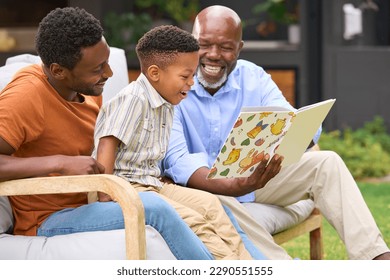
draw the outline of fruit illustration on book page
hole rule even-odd
[[[233,148],[229,154],[227,159],[224,162],[223,160],[223,165],[230,165],[237,161],[240,157],[241,149],[237,149]]]
[[[286,120],[285,118],[283,119],[277,119],[275,123],[271,124],[271,128],[270,130],[272,134],[277,135],[281,134],[286,125]]]
[[[247,156],[242,159],[239,163],[240,168],[237,171],[237,173],[242,174],[247,170],[257,163],[261,161],[264,157],[264,151],[263,151],[260,153],[256,150],[253,148],[248,152]]]

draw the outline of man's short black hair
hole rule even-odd
[[[142,68],[145,69],[152,65],[156,65],[163,68],[173,63],[178,53],[182,53],[197,52],[199,49],[199,45],[196,39],[192,35],[192,34],[175,26],[169,25],[164,25],[160,26],[157,26],[146,33],[140,38],[136,47],[136,51]]]
[[[45,65],[50,66],[53,62],[69,69],[73,69],[82,56],[81,51],[82,48],[89,47],[94,45],[101,41],[103,34],[103,29],[99,21],[92,15],[87,12],[83,9],[75,7],[68,7],[64,8],[57,8],[53,10],[43,18],[39,25],[36,37],[36,50]]]

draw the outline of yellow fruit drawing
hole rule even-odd
[[[272,114],[272,112],[264,112],[260,113],[260,115],[259,120],[260,118],[260,120],[264,118],[270,116],[268,115]]]
[[[269,125],[267,124],[263,124],[263,121],[260,121],[260,122],[256,124],[256,125],[252,130],[247,133],[247,136],[253,139],[264,129]]]
[[[223,160],[223,165],[228,165],[232,164],[238,160],[240,156],[241,149],[237,149],[233,148],[229,154],[227,159],[224,162]]]
[[[279,135],[283,130],[285,127],[286,123],[286,119],[277,119],[275,123],[271,124],[271,130],[270,128],[271,133],[275,135]]]

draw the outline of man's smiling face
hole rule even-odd
[[[198,41],[200,46],[199,55],[200,58],[197,75],[199,82],[211,93],[215,93],[226,81],[228,76],[233,70],[237,62],[238,57],[243,44],[241,37],[241,25],[232,19],[228,18],[215,23],[215,17],[207,13],[198,17],[198,18],[195,24],[193,34]]]

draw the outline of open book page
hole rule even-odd
[[[336,100],[329,100],[324,102],[320,102],[303,108],[295,112],[289,111],[280,107],[259,107],[245,108],[240,114],[235,123],[207,177],[208,179],[217,178],[248,177],[267,153],[271,158],[276,153],[283,155],[285,159],[282,165],[285,166],[299,160],[303,153],[306,149],[335,101]]]
[[[291,119],[295,114],[290,111],[263,111],[254,112],[242,112],[235,123],[211,170],[210,174],[207,178],[217,178],[246,177],[250,175],[259,162],[263,159],[264,155],[268,153],[272,156],[276,147],[277,147],[291,124]]]
[[[329,112],[335,101],[335,99],[331,99],[301,108],[297,112],[295,117],[293,120],[293,124],[275,153],[285,156],[282,166],[286,166],[298,161],[306,150],[318,129]]]

